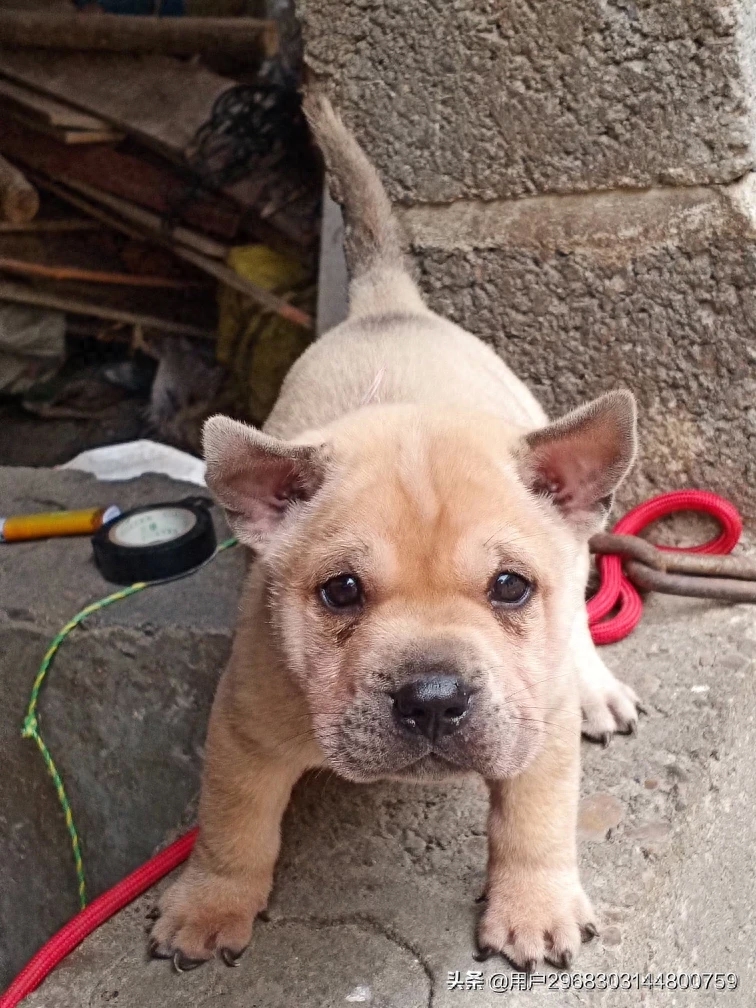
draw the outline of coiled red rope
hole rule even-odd
[[[29,962],[0,999],[0,1008],[14,1008],[39,985],[56,966],[93,931],[183,862],[190,854],[198,832],[194,828],[95,900],[62,928]],[[684,547],[685,551],[727,555],[738,542],[742,531],[742,521],[736,508],[723,498],[705,491],[683,490],[660,495],[631,510],[612,529],[617,534],[636,534],[657,520],[679,511],[693,511],[707,514],[719,521],[722,531],[718,536],[698,546]],[[637,591],[624,575],[620,558],[604,554],[598,561],[601,582],[599,589],[587,604],[591,634],[597,645],[613,643],[625,637],[635,628],[642,614],[642,601]],[[619,606],[617,612],[608,619],[603,618]]]
[[[689,547],[660,547],[664,549],[712,554],[729,554],[739,540],[742,532],[742,520],[736,508],[727,500],[707,491],[681,490],[659,495],[629,511],[612,529],[615,534],[636,535],[652,523],[673,513],[684,511],[704,513],[716,519],[721,527],[721,533],[705,543]],[[598,558],[600,587],[587,604],[589,624],[593,641],[598,645],[614,643],[624,638],[637,626],[642,614],[642,602],[639,593],[623,573],[622,562],[618,556],[605,555]],[[618,606],[616,614],[608,619],[604,618]]]

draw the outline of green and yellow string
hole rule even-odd
[[[150,587],[176,580],[194,573],[224,550],[236,545],[237,539],[231,538],[220,543],[210,557],[202,564],[183,574],[155,581],[137,582],[88,605],[67,622],[52,641],[43,658],[32,687],[29,703],[22,727],[22,737],[34,740],[42,756],[53,782],[64,816],[72,847],[78,884],[79,903],[83,910],[87,904],[85,875],[80,842],[69,800],[62,779],[50,752],[40,732],[37,712],[41,690],[58,649],[65,639],[84,619],[114,603]]]

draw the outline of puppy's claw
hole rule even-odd
[[[538,964],[537,959],[533,958],[526,960],[522,968],[526,974],[530,974],[534,972]]]
[[[257,919],[265,923],[270,922],[270,915],[267,909],[262,909],[257,915]]]
[[[474,902],[477,904],[481,904],[486,902],[488,898],[487,894],[485,891],[476,898]]]
[[[185,956],[179,949],[173,956],[173,966],[176,972],[181,973],[188,972],[195,969],[204,964],[206,960],[202,959],[192,959]]]
[[[599,934],[598,930],[593,923],[588,923],[581,928],[581,935],[583,943],[589,942]]]
[[[246,950],[246,947],[236,952],[226,947],[220,949],[220,956],[227,967],[237,967],[241,965],[241,960]]]
[[[571,951],[565,951],[563,954],[559,963],[559,968],[563,970],[569,971],[571,967],[573,961],[573,957]]]
[[[595,654],[584,656],[580,672],[580,694],[583,719],[581,728],[584,735],[591,740],[601,742],[606,734],[627,733],[631,722],[637,721],[638,697],[631,688],[617,679]]]
[[[598,740],[603,748],[608,748],[612,737],[610,732],[605,732],[600,736]]]
[[[473,955],[473,959],[478,962],[485,962],[495,954],[495,949],[489,946],[482,946],[477,948],[476,952]]]
[[[150,958],[161,959],[169,959],[173,958],[174,953],[168,948],[162,945],[158,940],[154,938],[150,940],[148,947],[148,954]]]

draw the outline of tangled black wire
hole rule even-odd
[[[221,189],[238,181],[257,167],[263,159],[275,163],[281,156],[294,154],[307,144],[307,132],[299,95],[295,90],[266,83],[237,85],[220,95],[215,102],[209,118],[196,133],[188,160],[189,166],[207,189]]]
[[[234,85],[216,99],[208,119],[197,131],[187,151],[185,185],[170,199],[170,209],[164,220],[164,228],[169,231],[181,220],[190,204],[208,193],[219,192],[258,170],[263,164],[267,173],[273,173],[284,158],[289,163],[312,157],[307,125],[301,107],[301,97],[293,87],[260,81],[259,83]]]

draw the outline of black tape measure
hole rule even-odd
[[[102,525],[92,538],[92,543],[96,565],[106,579],[116,584],[129,585],[138,582],[159,580],[184,574],[208,559],[216,548],[215,532],[210,511],[211,499],[202,497],[189,497],[180,501],[147,505],[130,510]]]

